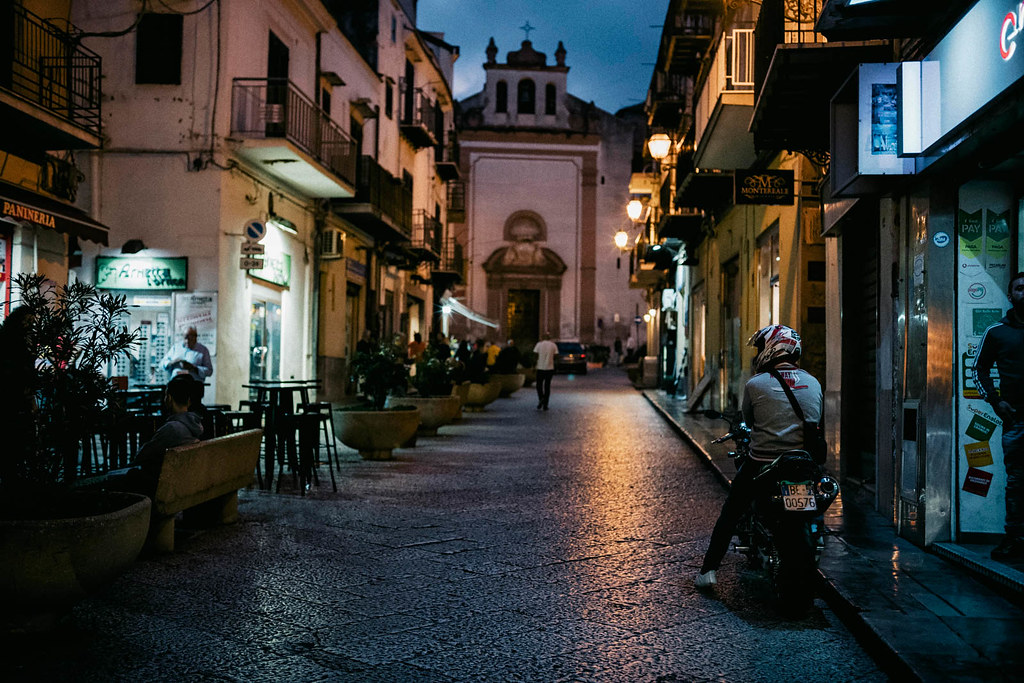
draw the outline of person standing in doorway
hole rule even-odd
[[[1004,560],[1024,557],[1024,272],[1017,272],[1010,280],[1007,293],[1012,308],[1000,321],[986,329],[980,344],[974,366],[975,384],[982,398],[988,402],[1002,421],[1002,439],[1003,461],[1006,472],[1004,537],[990,555],[993,559]],[[995,364],[999,380],[999,389],[995,388],[991,370]]]
[[[547,411],[549,404],[551,383],[554,373],[554,358],[558,350],[557,345],[551,341],[549,333],[545,333],[541,341],[536,344],[533,350],[537,355],[536,364],[536,384],[538,399],[537,409]]]
[[[189,376],[194,380],[192,410],[201,412],[205,379],[213,373],[212,361],[208,348],[197,341],[198,335],[195,326],[189,326],[186,331],[181,343],[173,345],[167,352],[162,361],[162,366],[173,377],[184,374]]]

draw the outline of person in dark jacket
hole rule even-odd
[[[193,379],[187,375],[175,376],[166,386],[163,405],[169,417],[140,448],[133,460],[131,467],[111,472],[109,476],[103,483],[108,490],[132,491],[150,496],[154,495],[165,452],[171,448],[198,442],[203,433],[201,417],[190,409],[194,394]]]
[[[974,367],[975,382],[981,397],[989,403],[1003,423],[1002,443],[1003,461],[1006,472],[1004,537],[991,554],[992,559],[1001,560],[1024,557],[1024,272],[1018,272],[1009,280],[1008,293],[1011,309],[1004,318],[986,330],[980,343]],[[992,372],[993,364],[998,374],[1000,388],[996,389]]]

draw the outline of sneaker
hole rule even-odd
[[[1005,536],[1001,543],[997,547],[991,551],[991,558],[997,560],[1003,560],[1017,558],[1024,558],[1024,538],[1009,536]]]
[[[699,573],[696,578],[695,583],[697,588],[711,588],[717,584],[716,570],[709,570],[706,572]]]

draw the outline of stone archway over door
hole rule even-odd
[[[482,265],[487,275],[487,316],[502,322],[498,334],[502,340],[515,336],[510,326],[510,319],[517,314],[531,317],[514,324],[522,330],[524,325],[536,330],[537,337],[530,339],[519,332],[521,339],[516,339],[517,346],[524,348],[546,332],[557,336],[560,326],[560,308],[562,277],[567,268],[563,260],[553,251],[531,242],[521,241],[494,251]],[[526,306],[528,301],[535,301],[536,315],[526,311],[510,311],[510,307]]]

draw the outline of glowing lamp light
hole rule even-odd
[[[654,318],[657,314],[657,310],[653,308],[649,309],[648,314],[651,318]]]
[[[441,306],[441,311],[442,315],[446,317],[450,317],[452,313],[452,307],[447,304]]]
[[[651,316],[649,313],[645,313],[643,317],[644,322],[646,323],[650,322],[651,318]]]
[[[621,250],[626,250],[629,238],[627,233],[621,229],[620,231],[616,232],[614,238],[614,242],[617,248]]]
[[[643,205],[641,201],[633,198],[627,205],[626,210],[629,219],[635,222],[640,218],[643,210]]]
[[[648,142],[648,148],[650,153],[653,158],[659,161],[663,160],[668,156],[672,142],[670,137],[664,133],[657,133],[650,138]]]

